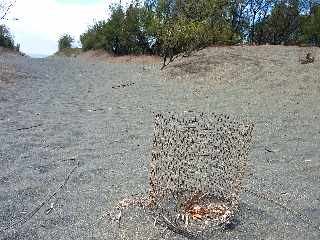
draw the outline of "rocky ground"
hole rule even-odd
[[[238,46],[205,49],[188,58],[178,59],[161,72],[159,64],[108,63],[80,58],[61,58],[35,59],[2,53],[0,57],[0,239],[181,239],[185,238],[162,228],[154,227],[152,223],[147,223],[143,215],[125,216],[120,229],[116,224],[112,224],[104,215],[122,198],[138,193],[146,193],[148,186],[148,166],[151,155],[152,128],[153,112],[194,110],[216,112],[239,116],[255,122],[255,133],[250,159],[250,172],[246,185],[248,189],[284,205],[292,211],[282,208],[274,202],[246,192],[242,194],[240,209],[233,222],[232,228],[212,233],[209,239],[319,239],[320,233],[320,79],[320,50],[316,48],[306,48],[274,46],[246,47]],[[303,65],[299,63],[299,58],[303,57],[310,51],[316,58],[315,63]],[[63,183],[63,189],[57,190]]]

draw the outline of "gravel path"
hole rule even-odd
[[[164,72],[160,72],[158,65],[112,64],[68,58],[32,59],[10,55],[0,54],[0,231],[10,224],[24,217],[60,186],[70,171],[76,167],[65,187],[52,198],[27,222],[0,233],[0,239],[185,239],[168,231],[162,232],[136,216],[124,222],[121,229],[101,217],[121,199],[132,194],[146,192],[152,135],[152,112],[169,110],[176,111],[192,110],[221,112],[244,117],[254,121],[256,125],[253,147],[250,156],[250,172],[247,187],[282,203],[307,217],[314,227],[273,203],[243,192],[240,211],[234,222],[234,228],[215,233],[214,239],[319,239],[320,213],[320,53],[319,49],[302,49],[294,47],[264,47],[211,48],[200,52],[189,60],[182,60],[172,65]],[[314,64],[299,65],[298,57],[311,50],[318,60]],[[46,212],[52,205],[54,210]]]

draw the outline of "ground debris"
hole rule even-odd
[[[114,89],[123,88],[134,85],[136,83],[130,82],[129,83],[125,83],[113,86],[111,87]]]
[[[16,129],[16,131],[27,130],[34,128],[36,128],[42,126],[42,124],[35,124],[37,125],[33,125],[28,127],[24,127]]]
[[[315,59],[311,54],[312,53],[307,53],[305,58],[304,59],[300,59],[300,63],[303,64],[307,64],[312,63],[316,60]]]

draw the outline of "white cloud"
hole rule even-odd
[[[22,51],[28,54],[51,54],[57,51],[57,42],[60,36],[65,33],[68,33],[74,37],[78,41],[80,36],[94,20],[108,19],[108,5],[112,2],[117,2],[117,0],[102,1],[97,3],[88,4],[65,4],[59,3],[54,0],[18,0],[15,6],[12,10],[9,16],[18,18],[18,21],[10,21],[6,22],[14,36],[17,43],[20,43]]]

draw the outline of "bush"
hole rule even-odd
[[[320,6],[317,0],[313,5],[300,6],[300,1],[296,0],[282,1],[284,0],[269,1],[265,0],[261,1],[255,0],[250,1],[238,0],[161,0],[133,0],[127,9],[118,4],[110,6],[111,14],[109,20],[97,22],[81,35],[82,50],[101,49],[116,55],[129,54],[143,54],[147,53],[160,54],[164,59],[164,66],[167,59],[171,61],[178,55],[187,55],[196,50],[215,44],[233,44],[246,42],[279,44],[283,43],[287,44],[310,43],[320,46]]]
[[[63,34],[65,35],[61,36],[58,42],[58,46],[59,50],[60,51],[67,48],[71,48],[72,46],[73,41],[74,43],[74,39],[68,34]]]
[[[153,53],[152,45],[153,45],[152,39],[154,37],[151,26],[153,16],[151,11],[144,7],[139,7],[136,3],[132,3],[125,11],[121,5],[111,5],[111,17],[106,21],[100,21],[89,27],[87,31],[81,35],[80,40],[84,51],[91,50],[102,49],[108,52],[116,55],[131,54],[136,54]]]
[[[318,6],[314,8],[313,13],[309,16],[304,16],[302,19],[302,34],[301,38],[304,43],[312,44],[318,46],[320,46],[320,6]]]
[[[88,28],[87,32],[83,33],[80,37],[80,41],[82,45],[82,48],[84,51],[102,49],[107,50],[108,48],[107,40],[107,36],[106,32],[108,28],[108,24],[104,21],[101,21],[97,22]]]
[[[0,46],[6,48],[13,49],[15,48],[14,43],[13,37],[10,32],[8,28],[4,25],[0,25]]]

